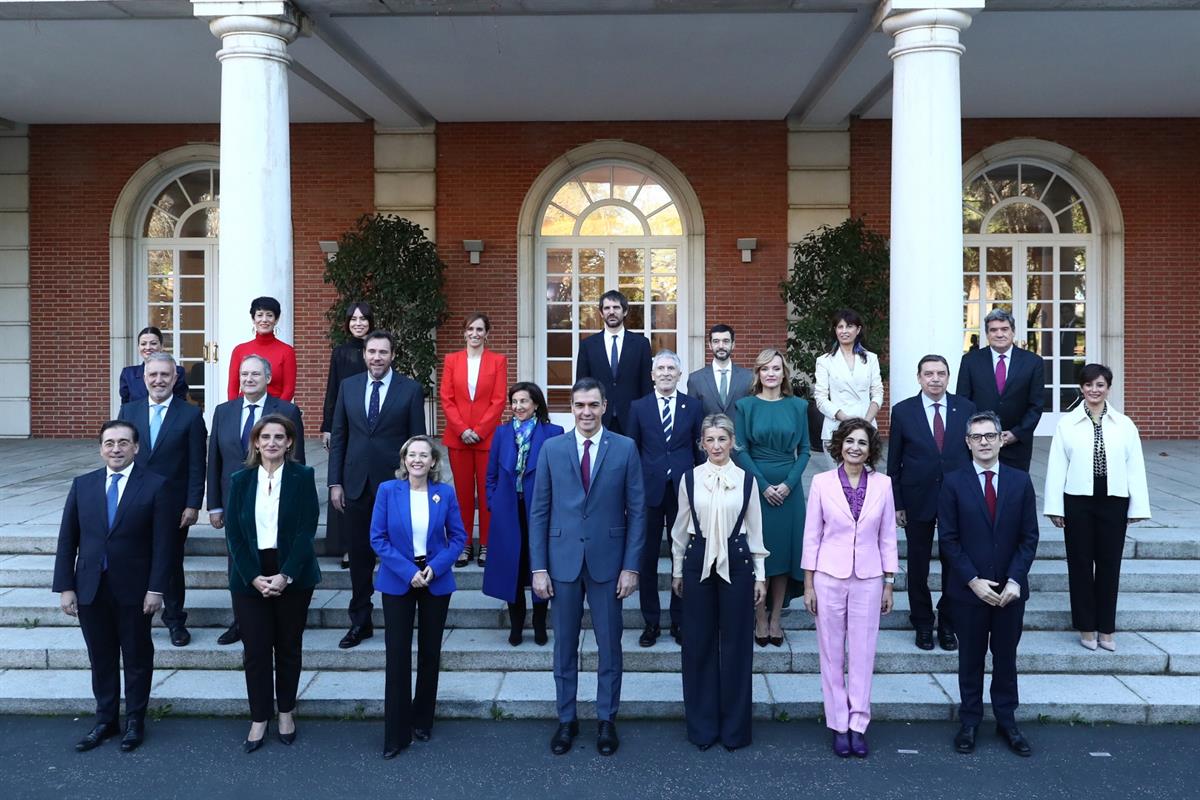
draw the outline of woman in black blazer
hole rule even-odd
[[[364,343],[366,335],[376,327],[371,306],[367,302],[357,301],[349,304],[346,310],[344,328],[347,338],[345,342],[333,348],[331,355],[320,430],[323,447],[328,451],[330,446],[333,414],[341,382],[347,378],[366,371],[364,355]],[[329,505],[327,513],[326,537],[327,553],[341,553],[341,569],[349,569],[348,545],[342,534],[343,514]]]
[[[163,334],[157,327],[147,326],[139,332],[137,340],[139,354],[144,361],[140,364],[123,368],[119,378],[119,393],[122,404],[147,397],[148,391],[144,381],[144,364],[146,359],[155,352],[162,351]],[[172,391],[173,396],[181,400],[187,401],[188,384],[184,367],[176,365],[176,381]]]
[[[297,433],[291,420],[278,414],[268,414],[252,427],[246,468],[232,474],[227,502],[225,532],[231,560],[229,583],[236,617],[241,627],[245,675],[253,725],[243,747],[247,753],[257,750],[264,742],[275,699],[279,706],[279,741],[290,746],[297,735],[293,716],[302,661],[302,644],[308,610],[315,586],[322,580],[313,545],[320,510],[313,469],[293,461]]]

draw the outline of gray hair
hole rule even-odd
[[[261,364],[266,378],[270,381],[272,373],[271,365],[268,359],[257,354],[251,354],[242,358],[242,359],[239,365],[239,372],[241,366],[245,364],[246,361],[253,359],[258,360]]]
[[[152,362],[158,361],[162,361],[170,363],[173,372],[176,365],[174,357],[169,353],[160,350],[153,353],[146,357],[145,362],[147,365]]]
[[[1001,432],[1003,428],[1000,418],[994,411],[978,411],[969,418],[966,426],[968,431],[974,424],[988,422],[993,424],[997,433]]]
[[[1015,319],[1011,313],[1001,308],[996,308],[987,314],[984,320],[984,330],[986,331],[988,325],[992,322],[1002,322],[1008,324],[1013,331],[1016,331],[1016,323]]]
[[[660,349],[654,356],[652,360],[652,368],[657,365],[657,362],[661,359],[667,359],[672,361],[678,370],[682,371],[682,362],[678,355],[674,352],[668,349]]]

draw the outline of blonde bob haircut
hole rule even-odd
[[[763,389],[760,377],[760,370],[776,357],[780,357],[783,367],[783,377],[780,389],[782,396],[793,396],[792,377],[792,371],[788,363],[786,355],[782,350],[775,348],[768,348],[761,351],[755,361],[753,370],[754,376],[750,394],[755,395],[759,394]]]
[[[428,435],[416,435],[408,439],[401,448],[399,466],[395,473],[396,478],[402,480],[408,480],[408,474],[405,464],[406,457],[409,450],[414,444],[423,442],[428,445],[431,451],[431,461],[428,476],[428,482],[441,482],[441,474],[442,456],[440,448]]]

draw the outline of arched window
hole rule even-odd
[[[547,199],[540,217],[537,266],[541,305],[538,315],[538,334],[543,358],[538,359],[536,380],[548,389],[547,400],[553,412],[568,412],[579,342],[602,328],[598,305],[600,296],[609,289],[618,289],[631,301],[625,327],[648,336],[653,352],[666,348],[678,352],[686,365],[686,333],[685,272],[683,263],[685,230],[676,201],[658,178],[643,169],[619,163],[600,163],[587,166],[561,181]]]
[[[982,320],[995,307],[1010,311],[1017,320],[1017,343],[1044,358],[1044,416],[1037,433],[1050,434],[1059,414],[1070,409],[1079,397],[1076,372],[1093,357],[1097,339],[1088,280],[1094,272],[1095,241],[1088,201],[1071,177],[1051,165],[1028,159],[1016,159],[990,164],[968,180],[964,189],[963,217],[964,247],[964,349],[987,345]]]

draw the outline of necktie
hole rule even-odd
[[[150,423],[150,446],[153,451],[162,425],[164,405],[160,404],[154,404],[154,413],[151,418]]]
[[[722,406],[727,405],[728,387],[728,369],[721,369],[720,374],[719,395]]]
[[[258,407],[257,404],[249,404],[248,411],[245,423],[242,430],[241,437],[242,451],[245,455],[249,453],[251,431],[255,423],[255,412]]]
[[[619,356],[617,345],[617,336],[613,334],[610,355],[610,367],[614,381],[617,377]]]
[[[120,480],[123,476],[119,473],[114,473],[111,477],[111,481],[107,491],[107,513],[108,527],[111,532],[117,512],[119,499],[118,486]]]
[[[668,397],[661,398],[663,403],[662,412],[662,426],[664,434],[664,438],[669,441],[672,433],[673,422],[669,404],[670,398]]]
[[[943,421],[940,410],[941,403],[933,403],[934,412],[933,419],[933,434],[935,442],[940,453],[944,448],[944,442],[945,430]]]
[[[585,494],[589,493],[591,477],[590,472],[591,468],[590,449],[593,442],[588,438],[584,443],[584,451],[581,463],[581,478],[583,487]]]
[[[372,390],[367,417],[368,428],[373,430],[377,422],[380,411],[380,390],[382,386],[382,381],[376,380],[372,382]]]
[[[1003,393],[1006,382],[1006,355],[999,355],[995,373],[996,385],[998,393]]]
[[[985,481],[985,500],[992,521],[995,521],[997,502],[997,494],[993,483],[994,473],[990,470],[984,471]]]

